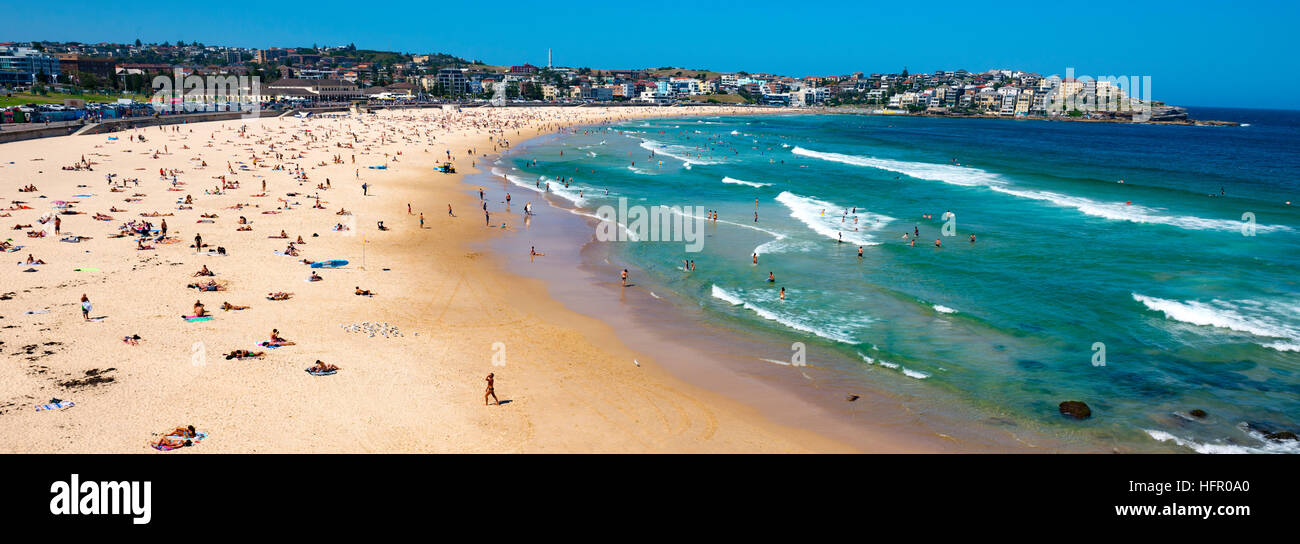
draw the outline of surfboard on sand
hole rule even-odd
[[[345,260],[329,260],[325,261],[314,262],[309,266],[312,268],[334,268],[341,267],[347,265],[349,261]]]
[[[182,316],[185,320],[189,322],[208,321],[212,320],[214,318],[211,316]]]

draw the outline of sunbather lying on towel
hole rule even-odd
[[[226,360],[235,359],[260,358],[264,356],[266,352],[254,352],[247,350],[237,349],[225,355]]]
[[[221,310],[242,310],[249,309],[250,306],[233,305],[228,302],[224,302],[221,306]]]
[[[187,285],[188,288],[194,288],[203,291],[222,291],[225,289],[214,280],[210,280],[206,284],[194,283]]]
[[[331,364],[327,364],[320,360],[316,360],[314,365],[306,370],[310,372],[318,373],[321,372],[337,371],[340,368],[335,365]]]

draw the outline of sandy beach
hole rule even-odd
[[[0,174],[1,217],[15,251],[6,251],[0,302],[0,452],[158,453],[149,445],[177,426],[193,425],[206,435],[201,442],[172,453],[275,452],[843,452],[857,449],[818,434],[770,422],[753,408],[683,382],[620,343],[608,325],[569,310],[547,297],[538,281],[513,276],[499,258],[470,248],[519,221],[525,198],[518,198],[509,212],[492,211],[492,229],[485,226],[480,200],[461,179],[509,144],[565,128],[643,117],[739,113],[716,108],[535,108],[386,111],[371,115],[269,118],[145,128],[108,135],[73,136],[5,144]],[[127,223],[149,221],[155,230],[166,220],[167,236],[118,236]],[[499,406],[483,405],[486,374],[494,373]],[[304,371],[318,360],[340,368],[334,375],[317,376]],[[341,268],[311,268],[302,261],[348,260]],[[76,404],[44,412],[34,408],[56,398]],[[293,345],[262,347],[274,330]],[[227,359],[233,349],[265,353],[259,358]],[[199,300],[212,319],[188,320]],[[433,168],[450,159],[458,173],[438,173]],[[202,291],[186,285],[211,281],[222,290]],[[915,450],[881,441],[880,451]],[[88,322],[81,315],[83,293],[91,304]],[[301,236],[295,256],[279,255]],[[268,300],[269,293],[293,293],[289,300]],[[216,275],[195,277],[204,266]],[[207,248],[193,249],[196,234]],[[46,264],[25,265],[28,255]],[[248,309],[222,310],[224,302]]]

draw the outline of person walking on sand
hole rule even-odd
[[[422,230],[424,227],[424,217],[422,211],[419,215],[419,225]]]
[[[494,373],[489,373],[485,379],[487,384],[484,398],[485,402],[485,406],[489,405],[488,398],[491,397],[493,402],[492,403],[496,405],[501,405],[495,394],[494,389]]]
[[[89,321],[89,314],[92,308],[92,304],[89,300],[87,295],[83,294],[80,299],[82,312],[84,321]]]
[[[363,183],[362,186],[363,192],[363,196],[368,196],[368,183]]]
[[[628,272],[627,268],[622,270],[621,275],[622,286],[625,287],[627,286]]]

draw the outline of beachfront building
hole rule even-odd
[[[442,68],[437,73],[436,81],[441,88],[452,96],[462,96],[468,93],[468,79],[466,76],[466,69],[458,68]]]
[[[85,74],[104,79],[114,78],[117,59],[110,57],[91,57],[75,53],[62,53],[57,56],[62,76],[69,82],[80,82]]]
[[[1008,86],[999,89],[998,92],[1000,99],[999,107],[997,113],[1000,115],[1014,115],[1016,103],[1019,93],[1019,88]]]
[[[361,97],[362,94],[355,83],[334,79],[301,79],[292,78],[278,80],[263,86],[264,93],[273,99],[303,99],[322,102],[343,101]]]
[[[60,62],[57,58],[31,48],[12,46],[0,46],[0,86],[9,87],[27,87],[37,83],[48,83],[56,81],[61,72]]]

